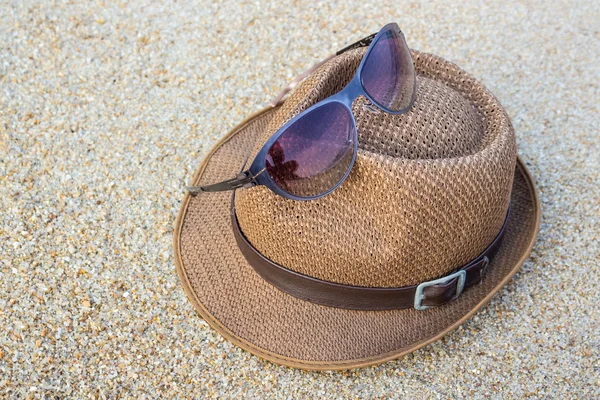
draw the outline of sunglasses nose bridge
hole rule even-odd
[[[352,110],[352,105],[355,100],[361,95],[365,95],[364,91],[361,84],[359,74],[357,73],[347,86],[331,98],[331,99],[339,102],[345,105],[348,109]]]

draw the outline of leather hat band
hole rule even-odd
[[[499,248],[505,232],[510,208],[502,228],[496,238],[481,254],[461,268],[456,269],[453,273],[437,279],[410,286],[390,288],[379,288],[345,285],[317,279],[288,269],[266,258],[252,246],[241,231],[236,217],[234,205],[232,200],[231,215],[234,235],[239,248],[248,262],[261,277],[279,289],[295,297],[317,304],[339,308],[359,310],[385,310],[413,308],[421,310],[445,304],[456,298],[467,288],[481,281],[486,274],[490,261],[494,256]]]

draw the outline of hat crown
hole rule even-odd
[[[367,99],[361,96],[352,104],[359,137],[359,151],[353,170],[341,186],[327,196],[312,201],[293,201],[276,195],[263,186],[237,191],[235,200],[236,214],[242,231],[250,243],[264,256],[288,269],[323,280],[350,285],[373,287],[398,287],[416,284],[445,275],[472,260],[490,244],[501,229],[508,209],[516,159],[516,148],[513,128],[508,117],[494,96],[472,77],[453,64],[436,56],[412,51],[418,77],[416,99],[411,111],[401,115],[373,112],[366,107]],[[356,49],[336,57],[307,78],[278,110],[255,145],[250,162],[268,138],[293,117],[317,102],[341,90],[352,78],[366,49]]]

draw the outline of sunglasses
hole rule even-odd
[[[412,58],[403,34],[396,23],[390,23],[377,32],[337,52],[301,75],[270,104],[275,107],[280,104],[287,93],[301,80],[325,62],[349,50],[369,46],[352,80],[339,92],[317,103],[290,120],[268,139],[256,156],[248,170],[242,172],[234,178],[221,182],[204,186],[191,186],[186,189],[193,195],[203,192],[216,192],[263,185],[278,195],[294,200],[311,200],[325,196],[341,185],[349,174],[355,162],[358,150],[358,133],[351,107],[356,98],[363,95],[368,99],[367,108],[377,113],[377,107],[388,114],[401,114],[407,112],[413,104],[416,91],[416,78]]]

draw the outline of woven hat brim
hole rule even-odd
[[[457,299],[444,306],[427,310],[357,311],[322,306],[298,299],[281,291],[262,279],[247,262],[237,246],[233,235],[230,216],[231,192],[201,194],[195,197],[185,195],[176,221],[174,233],[174,253],[177,272],[189,299],[201,317],[223,336],[240,347],[258,356],[279,364],[310,370],[331,370],[348,369],[370,365],[397,358],[439,339],[469,318],[511,279],[527,258],[534,244],[540,223],[540,206],[532,178],[522,161],[518,158],[511,198],[511,212],[502,246],[490,264],[487,275],[482,283],[468,289]],[[255,141],[272,116],[274,109],[269,108],[251,116],[226,135],[205,158],[194,175],[193,184],[204,184],[228,178],[237,174],[250,152]]]

